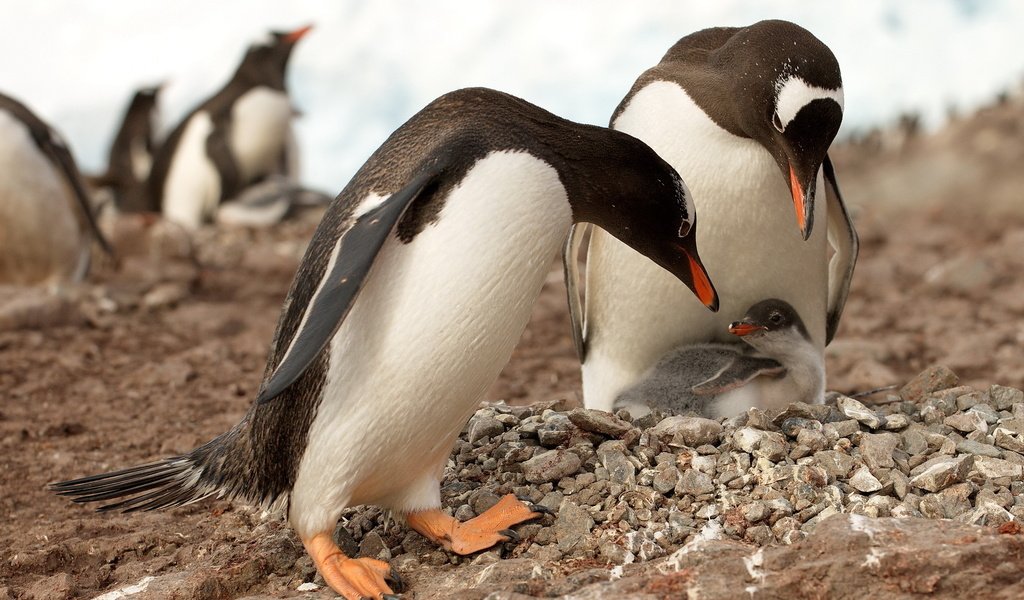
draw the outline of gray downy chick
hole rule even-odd
[[[746,344],[701,343],[679,346],[662,357],[639,382],[622,392],[616,399],[615,409],[625,408],[637,417],[653,410],[668,414],[690,413],[711,418],[730,417],[751,408],[781,408],[792,402],[820,403],[823,399],[825,376],[824,364],[799,316],[790,304],[778,299],[767,299],[750,307],[742,320],[732,323],[729,330]]]

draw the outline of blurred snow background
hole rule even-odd
[[[427,2],[388,0],[288,1],[258,0],[147,2],[136,0],[106,0],[102,2],[0,0],[0,90],[20,98],[62,131],[86,170],[101,171],[110,139],[134,88],[166,81],[161,107],[164,129],[227,80],[248,44],[271,28],[287,30],[312,22],[316,28],[296,47],[288,80],[295,104],[305,115],[298,123],[305,182],[335,194],[390,132],[434,97],[457,87],[484,85],[514,93],[572,120],[603,125],[639,73],[657,62],[672,43],[689,32],[714,25],[745,25],[764,18],[785,18],[808,28],[832,48],[842,65],[846,97],[845,133],[891,121],[904,111],[919,111],[930,128],[941,124],[950,106],[965,112],[1022,81],[1024,57],[1018,41],[1024,28],[1024,2],[1013,0],[840,0],[828,2],[741,0],[710,2],[695,0],[514,0],[431,0]]]

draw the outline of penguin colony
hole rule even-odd
[[[256,399],[237,426],[191,452],[156,462],[52,485],[53,491],[79,502],[102,502],[101,510],[154,510],[219,496],[282,509],[328,584],[345,598],[392,598],[400,587],[397,575],[382,561],[344,556],[331,537],[344,508],[370,503],[386,507],[413,529],[453,553],[469,554],[513,538],[512,526],[538,517],[545,510],[510,496],[467,523],[441,512],[439,485],[454,440],[511,354],[542,286],[550,259],[561,248],[588,406],[699,410],[716,416],[797,399],[821,402],[824,385],[823,346],[835,334],[856,256],[857,241],[826,154],[842,118],[842,85],[832,52],[809,33],[790,23],[768,20],[749,27],[704,30],[682,39],[655,68],[642,75],[613,116],[611,129],[575,124],[503,92],[474,87],[445,94],[422,109],[388,138],[328,207],[305,253],[284,304]],[[187,116],[153,154],[145,129],[125,124],[124,143],[136,191],[146,154],[153,156],[142,198],[117,200],[120,211],[161,209],[165,217],[192,229],[214,219],[219,205],[251,185],[290,171],[292,110],[284,88],[284,67],[306,27],[252,47],[229,83]],[[86,197],[78,194],[79,236],[101,240]],[[590,229],[585,303],[576,261],[586,229]],[[0,107],[26,121],[24,108],[7,100]],[[42,148],[36,119],[23,136]],[[9,200],[0,187],[0,210],[27,210]],[[0,128],[16,129],[15,121],[0,112]],[[747,344],[721,344],[729,332]],[[60,251],[81,256],[81,243]],[[825,238],[836,252],[829,264]]]

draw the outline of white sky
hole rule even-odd
[[[744,25],[765,18],[786,18],[807,27],[833,49],[843,70],[846,99],[845,131],[893,119],[903,110],[920,110],[931,125],[940,122],[949,105],[972,108],[1022,80],[1024,65],[1019,36],[1024,29],[1024,2],[1009,0],[835,0],[827,2],[740,0],[711,2],[700,0],[379,0],[291,1],[257,0],[153,2],[149,1],[0,0],[0,89],[24,101],[63,132],[86,170],[99,170],[121,114],[135,87],[167,81],[162,101],[164,126],[168,128],[187,110],[221,85],[234,69],[246,46],[270,28],[289,29],[312,22],[316,28],[297,46],[288,76],[295,104],[305,113],[298,126],[306,182],[334,194],[393,129],[433,98],[454,88],[483,84],[517,94],[567,118],[603,125],[636,76],[653,64],[680,36],[713,25]]]

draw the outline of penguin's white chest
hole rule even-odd
[[[438,482],[454,440],[509,357],[526,324],[548,268],[571,223],[570,207],[556,171],[548,164],[526,153],[498,152],[481,159],[447,196],[438,218],[405,244],[393,237],[386,242],[350,314],[330,343],[330,363],[323,397],[310,433],[291,498],[291,520],[300,534],[333,525],[344,506],[371,502],[404,512],[439,506]],[[372,196],[363,205],[374,205]]]
[[[246,183],[278,170],[288,138],[292,111],[288,96],[284,92],[264,87],[257,87],[247,92],[236,101],[232,108],[232,126],[230,134],[230,146],[238,167],[242,182]]]
[[[613,126],[646,142],[682,175],[693,195],[697,216],[697,242],[699,253],[718,291],[721,305],[718,314],[707,311],[680,282],[639,254],[600,230],[595,231],[588,254],[586,319],[589,351],[583,370],[585,403],[594,408],[609,408],[620,391],[634,381],[663,355],[678,344],[728,340],[727,324],[740,318],[753,303],[769,298],[780,298],[792,304],[804,321],[815,343],[823,347],[827,298],[826,201],[815,201],[815,231],[806,243],[800,235],[788,188],[774,159],[757,142],[732,135],[713,122],[677,84],[655,81],[636,94]],[[825,189],[819,175],[818,191]]]
[[[172,158],[164,185],[162,212],[167,219],[189,228],[197,228],[206,220],[211,218],[220,200],[222,185],[220,176],[206,149],[207,141],[214,128],[210,114],[204,111],[199,111],[189,118]]]
[[[44,282],[56,282],[81,277],[88,260],[88,239],[82,231],[76,212],[76,201],[64,177],[39,149],[26,126],[7,112],[0,110],[0,283],[30,284]]]

